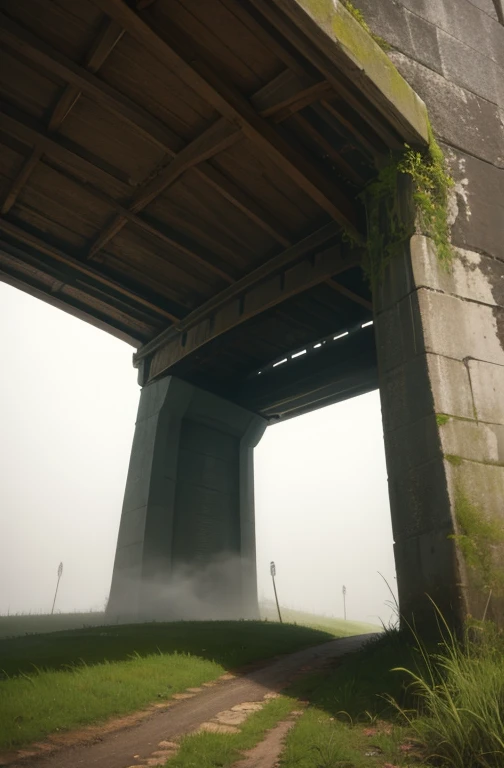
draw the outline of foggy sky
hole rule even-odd
[[[104,332],[0,282],[0,612],[50,612],[59,561],[65,565],[56,608],[62,611],[102,609],[108,594],[139,393],[131,358],[132,348]],[[388,591],[378,571],[395,587],[390,518],[378,392],[372,393],[268,428],[255,453],[256,526],[259,596],[272,599],[269,562],[275,560],[280,601],[286,606],[333,616],[342,616],[341,585],[347,585],[347,618],[365,621],[389,620]]]

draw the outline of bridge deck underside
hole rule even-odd
[[[0,278],[103,328],[139,347],[138,364],[143,366],[143,381],[171,372],[270,414],[287,396],[295,399],[314,384],[296,390],[291,375],[288,396],[281,380],[289,374],[271,371],[273,362],[348,328],[358,328],[371,317],[370,293],[360,268],[361,250],[341,237],[350,231],[356,243],[365,241],[365,217],[359,194],[376,172],[377,160],[404,140],[385,111],[366,101],[338,58],[318,49],[291,17],[269,0],[138,0],[127,5],[121,0],[77,0],[61,3],[44,0],[0,1]],[[351,335],[344,352],[324,351],[298,364],[299,378],[306,382],[318,364],[337,381],[340,360],[343,392],[354,360],[362,360],[362,391],[376,384],[374,344]],[[259,388],[258,370],[268,368]]]

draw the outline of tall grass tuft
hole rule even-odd
[[[440,615],[443,633],[443,639],[436,653],[430,653],[418,642],[423,661],[421,673],[401,668],[397,670],[411,677],[411,688],[417,703],[416,711],[412,712],[397,707],[407,719],[418,740],[427,748],[429,757],[435,764],[452,768],[502,768],[504,764],[504,637],[490,624],[481,624],[469,631],[464,643],[458,642]]]

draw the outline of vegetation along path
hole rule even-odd
[[[185,735],[201,729],[203,733],[237,733],[237,725],[245,719],[248,713],[258,709],[257,703],[272,699],[261,714],[267,728],[269,716],[273,715],[273,724],[284,715],[289,716],[293,708],[291,700],[281,698],[275,701],[275,694],[300,676],[318,669],[331,660],[361,647],[372,635],[362,635],[357,637],[332,640],[323,644],[287,655],[243,676],[225,675],[217,682],[179,695],[175,702],[163,704],[161,708],[152,710],[148,716],[131,725],[115,730],[106,729],[102,734],[96,729],[94,743],[76,744],[49,752],[50,746],[42,744],[3,759],[3,765],[36,768],[63,768],[83,766],[95,768],[128,768],[132,766],[162,765],[178,751],[178,741]]]

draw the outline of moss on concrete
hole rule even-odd
[[[449,422],[451,417],[445,414],[436,414],[436,421],[438,426],[443,426]]]
[[[480,586],[497,594],[501,594],[504,590],[504,568],[496,565],[494,561],[494,550],[496,546],[504,544],[504,524],[497,520],[489,519],[477,505],[471,502],[460,486],[457,486],[455,494],[455,516],[459,532],[452,537],[457,543],[468,567],[472,569],[480,582]]]
[[[461,465],[463,460],[461,456],[450,454],[446,454],[445,453],[444,458],[453,465],[455,466],[459,466]]]
[[[383,38],[378,35],[374,34],[365,19],[363,12],[358,8],[349,0],[343,0],[345,8],[372,38],[382,50],[386,51],[391,50],[391,46]]]
[[[351,2],[333,2],[333,0],[298,0],[299,4],[332,40],[343,49],[345,53],[387,99],[402,116],[421,141],[428,143],[428,123],[427,110],[424,103],[400,74],[392,62],[378,45],[362,15]]]

